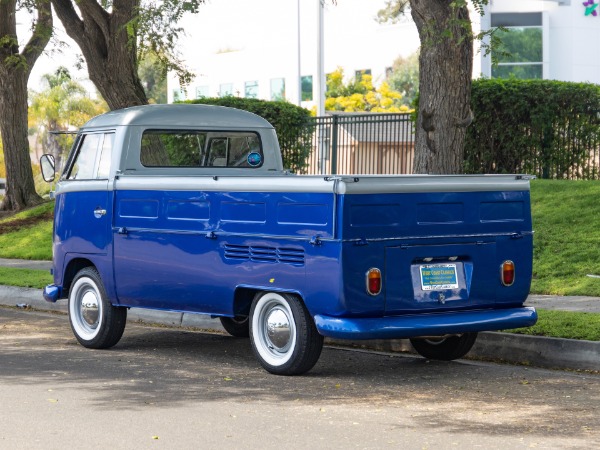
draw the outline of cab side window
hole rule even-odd
[[[109,175],[112,151],[114,139],[114,133],[96,133],[83,135],[79,143],[79,148],[68,174],[67,179],[74,180],[107,179]]]

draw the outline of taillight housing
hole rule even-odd
[[[510,286],[514,284],[515,278],[515,266],[514,262],[510,260],[507,260],[502,263],[500,270],[500,275],[501,281],[504,286]]]
[[[374,296],[380,294],[382,287],[382,282],[381,271],[376,268],[372,268],[367,271],[366,276],[366,289],[368,294]]]

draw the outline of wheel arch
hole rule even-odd
[[[78,257],[69,261],[64,271],[63,281],[62,286],[62,293],[66,298],[69,294],[70,288],[77,273],[81,270],[87,267],[93,267],[98,270],[96,266],[90,259]]]
[[[304,297],[300,291],[285,289],[279,289],[268,286],[253,286],[242,285],[235,287],[232,312],[234,316],[249,316],[251,305],[253,300],[258,293],[275,292],[279,294],[290,294],[299,298],[308,310]]]

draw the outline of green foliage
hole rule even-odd
[[[146,94],[149,103],[154,104],[162,104],[167,103],[167,74],[160,62],[157,56],[151,53],[146,53],[143,59],[139,62],[138,73],[141,82]]]
[[[30,92],[29,121],[30,130],[36,134],[37,143],[41,145],[43,153],[52,153],[56,159],[56,165],[59,171],[72,143],[72,135],[58,134],[54,133],[75,130],[93,117],[105,112],[109,109],[103,100],[90,98],[85,88],[71,78],[69,71],[64,67],[59,67],[53,74],[44,74],[43,78],[46,82],[47,88],[40,92]]]
[[[534,269],[531,289],[533,293],[543,294],[600,296],[600,279],[590,277],[586,275],[600,275],[600,229],[597,224],[600,213],[600,186],[597,181],[555,180],[534,180],[531,184],[532,214],[534,234]]]
[[[384,8],[377,12],[377,21],[380,23],[384,23],[388,22],[393,23],[398,23],[405,15],[409,7],[409,0],[386,0]]]
[[[230,107],[248,111],[261,116],[273,125],[277,133],[282,153],[284,167],[294,172],[301,173],[308,164],[307,160],[312,149],[312,128],[307,126],[311,114],[307,109],[282,101],[268,101],[256,99],[229,96],[217,98],[204,98],[185,102],[195,104],[206,104]]]
[[[361,76],[352,78],[346,85],[344,82],[344,75],[342,67],[338,67],[338,69],[327,76],[327,86],[325,106],[326,110],[334,111],[355,112],[408,112],[409,108],[405,105],[401,104],[402,95],[398,92],[391,88],[387,82],[383,82],[378,88],[375,88],[372,82],[372,76],[368,74],[361,74]]]
[[[419,54],[418,51],[406,58],[398,57],[394,62],[392,68],[392,73],[387,80],[391,88],[397,92],[401,93],[402,97],[401,101],[403,105],[410,107],[417,97],[419,86]]]
[[[52,74],[45,74],[43,77],[48,87],[40,92],[30,92],[31,101],[29,110],[30,122],[30,128],[38,128],[41,132],[64,131],[78,128],[93,117],[105,112],[109,109],[103,100],[90,98],[86,89],[79,83],[71,79],[68,69],[60,67]]]
[[[543,178],[579,178],[600,179],[596,158],[600,143],[600,86],[592,84],[563,82],[547,80],[483,79],[474,81],[472,87],[472,106],[474,121],[468,129],[465,148],[465,173],[528,173]]]
[[[181,86],[189,85],[194,76],[185,66],[178,53],[176,44],[179,38],[185,31],[183,27],[178,25],[183,16],[187,13],[197,13],[201,4],[205,2],[204,0],[146,0],[141,2],[142,6],[135,17],[128,24],[127,30],[132,42],[136,42],[138,51],[137,55],[138,61],[142,61],[150,54],[155,58],[163,73],[173,71],[177,76]]]

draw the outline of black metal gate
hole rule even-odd
[[[311,118],[306,135],[311,141],[311,150],[307,166],[298,172],[303,174],[411,174],[414,150],[414,132],[410,114],[398,114],[392,113],[376,114],[337,113],[329,116]]]

